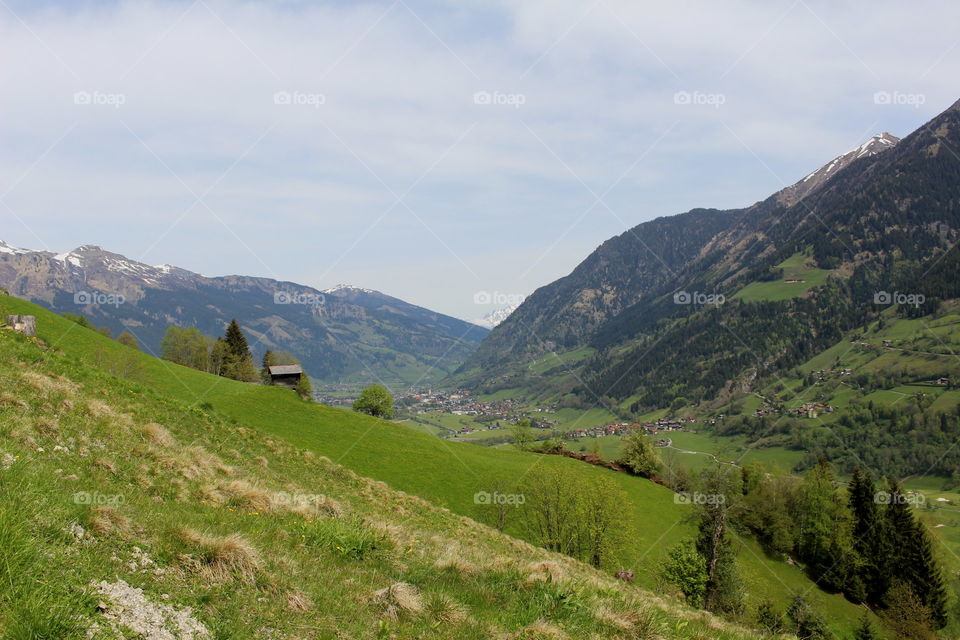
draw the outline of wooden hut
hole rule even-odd
[[[296,389],[303,374],[303,370],[301,365],[276,365],[269,367],[270,381],[271,385],[284,386],[292,389]]]

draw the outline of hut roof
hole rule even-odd
[[[301,365],[277,365],[275,366],[269,366],[269,374],[273,376],[282,375],[296,375],[304,373]]]

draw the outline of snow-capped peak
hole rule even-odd
[[[517,303],[503,308],[496,309],[488,313],[481,319],[468,321],[474,324],[491,329],[497,326],[507,319],[519,306]]]
[[[780,191],[778,197],[783,204],[791,205],[805,197],[823,185],[841,170],[860,158],[875,155],[896,146],[900,139],[887,132],[883,132],[875,135],[859,146],[837,157],[805,177],[797,183]]]
[[[341,291],[356,291],[366,293],[377,293],[376,291],[351,285],[345,284],[338,284],[333,287],[326,289],[322,290],[322,293],[335,293]]]
[[[0,253],[8,254],[13,255],[19,255],[29,253],[33,253],[36,251],[14,247],[1,240],[0,241]]]

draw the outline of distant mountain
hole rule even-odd
[[[41,304],[58,312],[84,313],[97,325],[109,327],[115,334],[128,329],[149,350],[159,354],[160,342],[168,325],[195,326],[208,335],[220,335],[231,318],[237,318],[249,336],[257,358],[265,349],[285,349],[300,358],[312,376],[326,382],[381,380],[391,383],[433,382],[451,372],[473,352],[487,331],[470,323],[424,309],[376,291],[342,284],[323,291],[290,282],[243,276],[208,277],[169,265],[150,266],[89,244],[64,254],[20,249],[0,241],[0,285],[15,295]]]
[[[535,291],[511,316],[493,330],[455,376],[455,382],[489,391],[504,388],[525,388],[541,395],[574,396],[588,404],[609,397],[625,410],[640,411],[667,406],[677,397],[689,402],[710,401],[768,375],[777,375],[833,344],[842,334],[876,318],[875,291],[922,292],[926,307],[901,311],[921,315],[936,311],[937,300],[958,297],[956,244],[960,236],[960,107],[959,102],[902,141],[885,132],[828,163],[800,181],[747,208],[731,210],[701,209],[645,222],[602,244],[568,275]],[[554,372],[527,365],[552,353],[573,352],[578,356],[556,359]],[[720,295],[723,304],[702,304]]]
[[[511,313],[519,307],[519,303],[502,308],[496,309],[484,315],[483,318],[470,321],[474,324],[488,329],[492,329],[500,324],[509,317]]]

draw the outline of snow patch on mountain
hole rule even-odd
[[[886,131],[872,136],[869,140],[855,148],[835,158],[815,171],[811,173],[795,184],[784,189],[778,193],[778,199],[783,203],[789,206],[797,202],[818,189],[840,171],[856,160],[865,157],[875,155],[895,146],[901,140]]]
[[[32,253],[37,253],[34,250],[18,248],[8,244],[0,240],[0,253],[8,254],[13,255],[18,255]]]
[[[516,304],[494,310],[488,313],[480,319],[470,320],[468,321],[474,324],[491,329],[493,329],[507,319],[519,305]]]
[[[356,291],[371,294],[378,293],[377,291],[346,284],[338,284],[333,287],[321,291],[321,292],[330,294],[342,291]]]

